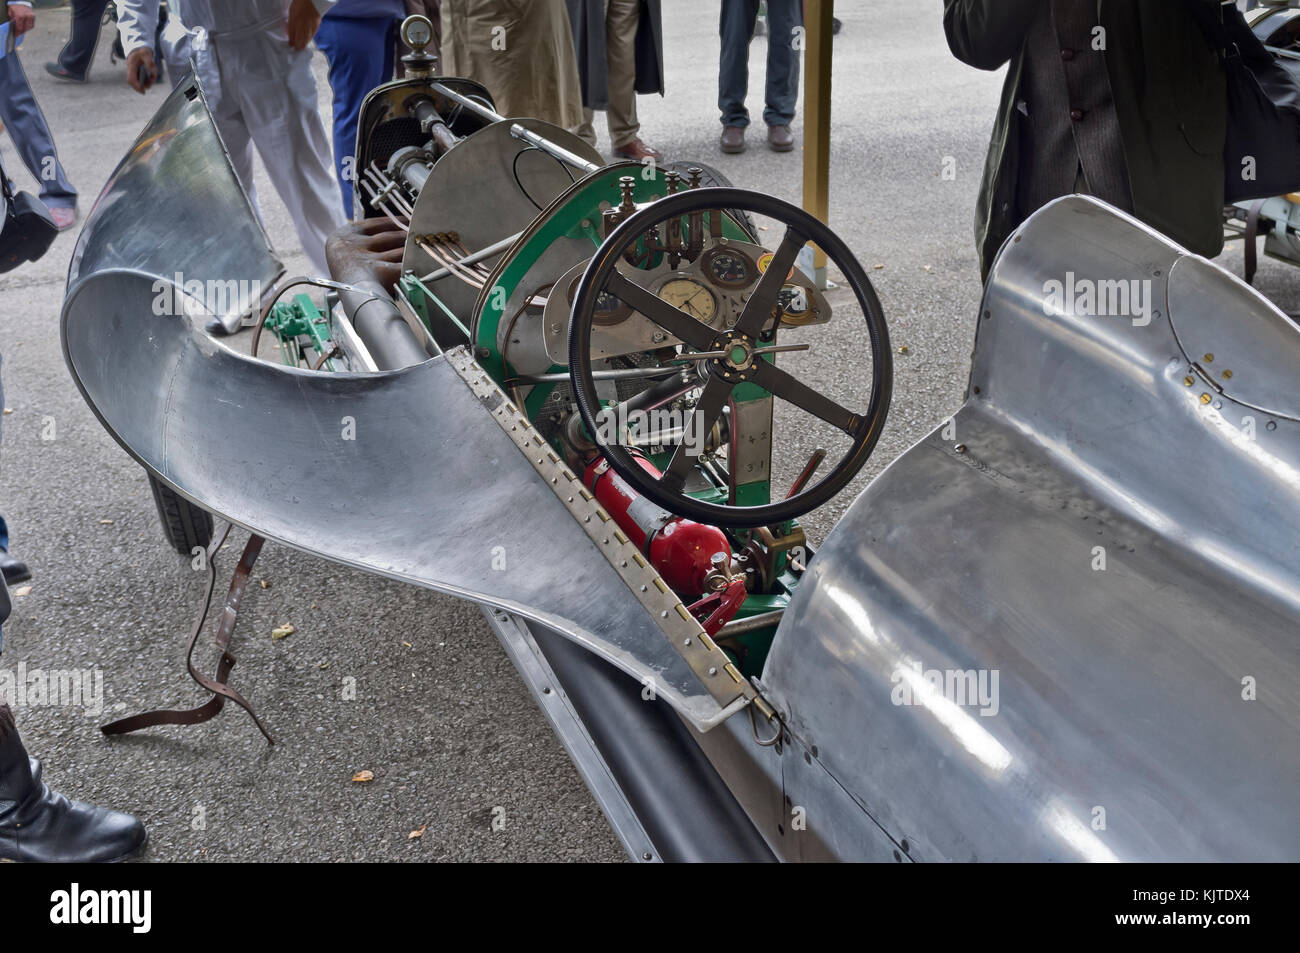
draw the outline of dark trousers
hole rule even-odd
[[[75,208],[78,194],[69,181],[57,155],[49,128],[31,90],[17,51],[0,58],[0,118],[29,171],[41,184],[40,198],[50,207]]]
[[[350,220],[353,216],[353,182],[360,171],[355,168],[355,151],[360,109],[365,96],[375,87],[394,78],[395,46],[399,21],[385,18],[354,18],[329,16],[322,19],[315,41],[329,63],[328,77],[333,96],[333,150],[342,196],[344,215]]]
[[[802,0],[766,0],[768,26],[764,121],[769,125],[789,125],[794,117],[798,88],[799,53],[795,48],[796,28],[802,25]],[[748,48],[753,37],[760,0],[722,0],[720,22],[721,48],[718,103],[723,125],[746,127],[750,122],[745,103],[748,87]]]
[[[91,65],[100,35],[104,14],[111,0],[71,0],[71,29],[68,41],[59,53],[58,62],[65,69],[79,77],[85,77]]]
[[[11,606],[7,586],[2,576],[0,576],[0,651],[3,651],[3,635],[2,624],[9,617]],[[0,516],[0,547],[7,549],[9,543],[7,526],[2,516]],[[0,382],[0,407],[3,407],[3,386]],[[0,167],[0,175],[5,174]],[[0,699],[1,704],[4,699]]]

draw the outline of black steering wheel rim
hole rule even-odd
[[[847,246],[825,224],[799,207],[765,194],[734,188],[696,188],[661,198],[622,221],[600,246],[581,277],[571,310],[569,332],[569,378],[583,423],[592,437],[601,431],[597,420],[602,410],[593,379],[590,343],[595,307],[626,248],[655,225],[670,218],[703,209],[737,209],[757,213],[782,223],[791,234],[816,243],[839,268],[862,309],[872,348],[872,376],[870,401],[854,432],[846,431],[854,443],[831,472],[790,498],[758,506],[730,506],[700,501],[679,493],[651,477],[623,446],[596,442],[602,454],[616,472],[638,492],[674,514],[708,524],[736,528],[767,526],[794,519],[828,502],[856,476],[877,444],[885,423],[892,389],[892,356],[882,308],[867,275]]]

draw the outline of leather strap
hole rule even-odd
[[[237,660],[229,651],[240,603],[254,564],[265,541],[258,535],[250,535],[232,578],[214,644],[222,652],[214,678],[209,678],[198,671],[193,662],[193,654],[209,610],[216,580],[215,555],[224,543],[231,527],[228,523],[219,539],[208,550],[207,565],[209,576],[205,597],[190,637],[186,658],[187,671],[193,680],[214,695],[206,703],[196,708],[181,710],[153,710],[118,720],[102,726],[101,731],[106,735],[117,735],[165,724],[190,725],[208,721],[222,710],[228,698],[246,711],[270,744],[275,742],[248,701],[239,693],[225,684]]]

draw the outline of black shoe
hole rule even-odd
[[[6,584],[11,585],[31,579],[32,574],[27,564],[15,558],[4,549],[0,547],[0,570]]]
[[[146,845],[147,834],[142,824],[133,816],[70,800],[42,784],[40,762],[29,758],[21,743],[9,707],[0,705],[0,859],[24,862],[110,862],[124,860],[140,853]]]
[[[70,82],[79,83],[86,83],[86,75],[78,75],[67,69],[57,62],[46,62],[45,68],[48,73],[58,79]]]

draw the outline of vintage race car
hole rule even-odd
[[[890,346],[881,307],[860,264],[830,228],[793,205],[727,185],[703,166],[606,165],[582,140],[539,120],[498,116],[489,91],[469,80],[435,77],[417,53],[406,78],[374,90],[362,110],[357,150],[359,218],[330,242],[331,276],[287,278],[227,160],[197,81],[182,80],[117,168],[87,219],[71,265],[61,327],[68,368],[102,424],[150,474],[174,546],[210,546],[212,513],[269,540],[478,603],[632,858],[648,860],[1203,860],[1300,859],[1300,391],[1300,335],[1291,321],[1249,287],[1122,213],[1084,196],[1059,199],[1030,218],[1007,243],[988,278],[964,406],[874,479],[814,552],[798,520],[842,491],[877,444],[891,394]],[[853,392],[833,393],[818,370],[833,361],[852,368]],[[812,279],[824,254],[838,289]]]

